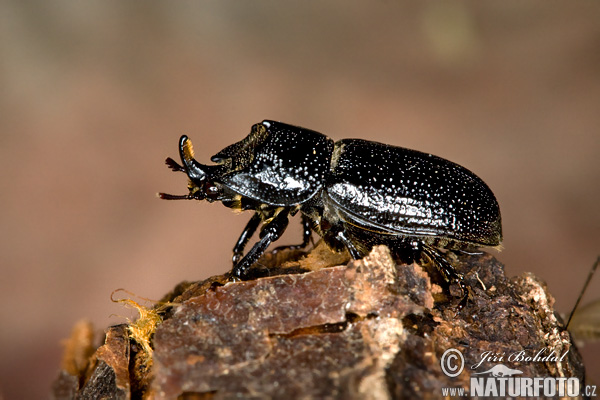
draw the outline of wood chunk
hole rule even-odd
[[[93,328],[90,322],[84,320],[76,323],[72,330],[70,338],[65,343],[65,349],[62,362],[62,369],[68,374],[75,376],[79,376],[85,369],[90,358],[95,350],[93,343],[94,337]]]
[[[52,389],[52,398],[57,399],[80,399],[97,398],[130,399],[129,360],[130,346],[127,331],[127,326],[123,324],[109,328],[106,334],[105,343],[97,349],[93,356],[88,359],[86,370],[82,369],[78,371],[76,376],[69,371],[62,370]],[[68,347],[68,352],[74,352],[72,348]],[[84,348],[87,343],[79,342]]]
[[[177,304],[169,309],[154,334],[152,370],[146,374],[135,374],[135,357],[124,325],[108,330],[106,343],[97,352],[84,386],[77,390],[77,397],[107,393],[118,398],[194,399],[265,398],[403,399],[416,398],[442,398],[442,388],[469,388],[470,377],[501,364],[520,371],[527,377],[578,377],[584,384],[584,369],[578,352],[553,310],[553,301],[544,284],[528,273],[509,280],[504,274],[503,266],[489,254],[448,256],[469,289],[469,301],[460,309],[461,299],[451,297],[433,268],[402,264],[393,259],[385,246],[377,246],[366,258],[335,266],[321,251],[305,256],[297,252],[264,258],[265,263],[276,262],[275,270],[280,274],[242,282],[230,282],[228,275],[214,277],[202,282],[181,284],[162,300]],[[466,362],[464,371],[456,378],[442,373],[441,362],[444,352],[452,348],[461,351]],[[533,356],[541,350],[543,356],[554,352],[563,358],[532,361],[481,360],[483,354],[521,354]],[[72,391],[72,382],[63,373],[55,385],[53,393]]]

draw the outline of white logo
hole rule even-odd
[[[476,375],[489,374],[494,377],[508,377],[521,374],[524,372],[516,369],[512,369],[502,364],[499,364],[486,371],[473,373]]]
[[[578,397],[582,393],[588,396],[595,396],[597,388],[593,385],[581,386],[579,379],[575,377],[522,377],[523,371],[511,368],[497,362],[504,361],[504,354],[495,355],[488,352],[484,352],[479,363],[470,368],[475,369],[485,361],[498,363],[486,371],[472,372],[468,391],[461,387],[455,388],[443,388],[442,392],[443,396],[466,395],[473,397],[547,397]],[[463,373],[465,362],[463,355],[459,350],[452,348],[445,351],[440,360],[441,369],[446,376],[454,378]],[[539,362],[544,361],[539,357],[544,351],[540,351],[533,357],[529,357],[522,361]],[[474,375],[484,375],[479,377]]]
[[[443,373],[449,377],[455,377],[462,373],[465,364],[463,355],[459,350],[452,348],[445,351],[442,356],[440,362]]]

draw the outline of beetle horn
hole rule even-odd
[[[210,166],[201,164],[194,159],[194,153],[191,140],[184,134],[180,139],[179,149],[181,158],[183,165],[182,169],[186,172],[191,179],[196,179],[201,181],[206,180],[209,175]],[[168,162],[166,163],[172,168],[171,164]]]
[[[185,135],[180,137],[179,148],[180,155],[183,166],[181,165],[171,158],[167,158],[165,162],[170,169],[177,172],[185,172],[191,180],[203,182],[209,178],[214,167],[198,163],[194,158],[193,146],[191,140]],[[158,197],[167,200],[190,200],[197,199],[197,197],[191,194],[181,195],[174,195],[166,193],[158,193]]]

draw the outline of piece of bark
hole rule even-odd
[[[90,358],[96,350],[93,344],[94,337],[92,324],[88,321],[79,321],[72,329],[70,338],[64,342],[64,352],[62,362],[62,369],[52,388],[52,393],[55,399],[71,399],[75,397],[80,385],[80,378],[85,374]]]
[[[130,343],[126,324],[109,327],[106,335],[104,345],[100,346],[84,365],[78,364],[79,369],[63,369],[60,373],[52,388],[52,398],[57,399],[110,399],[130,399],[130,378],[129,369]],[[77,345],[72,341],[81,334],[75,331],[67,347],[67,354]],[[79,342],[86,347],[87,343]]]
[[[578,377],[584,383],[584,368],[569,335],[553,312],[553,300],[542,283],[529,274],[510,279],[505,277],[502,265],[488,254],[454,256],[452,262],[470,289],[470,297],[463,308],[459,309],[460,298],[449,297],[449,290],[431,282],[440,274],[415,264],[406,265],[393,260],[387,248],[379,245],[364,259],[337,266],[347,255],[335,255],[319,247],[307,257],[294,260],[300,253],[290,254],[269,254],[260,260],[258,273],[279,274],[249,281],[230,283],[226,274],[202,282],[181,284],[162,300],[179,304],[164,312],[164,321],[155,331],[151,384],[147,375],[143,384],[131,382],[137,388],[133,397],[172,398],[365,398],[442,398],[442,387],[468,387],[470,374],[488,370],[499,362],[485,361],[474,371],[469,367],[479,362],[482,352],[511,354],[523,351],[530,356],[542,349],[566,355],[561,361],[502,363],[531,377]],[[459,349],[467,362],[463,373],[453,379],[442,372],[439,359],[449,348]],[[121,348],[123,355],[112,359],[126,365],[130,364],[127,351]],[[112,363],[111,367],[117,377],[123,368]],[[128,379],[135,381],[140,378],[130,372]],[[126,385],[115,385],[126,391]]]

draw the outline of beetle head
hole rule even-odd
[[[188,175],[189,181],[188,186],[189,190],[189,194],[185,195],[173,195],[165,193],[159,193],[159,197],[163,199],[172,200],[186,199],[189,200],[207,200],[211,202],[216,200],[220,200],[221,194],[220,185],[214,181],[218,179],[220,167],[219,165],[214,166],[204,165],[195,160],[192,143],[190,139],[185,135],[180,137],[179,147],[180,157],[183,165],[181,165],[171,158],[166,159],[167,166],[174,171],[179,171],[184,172]]]

